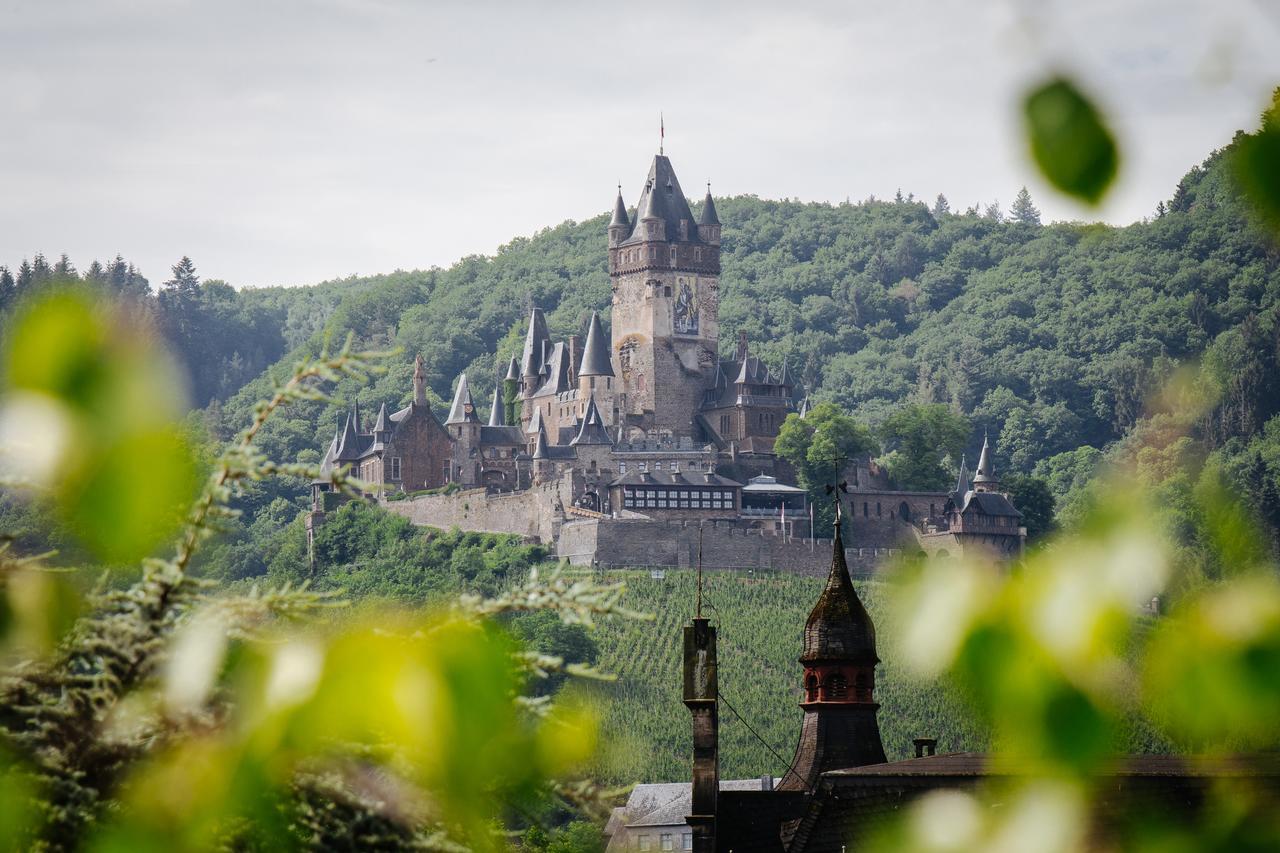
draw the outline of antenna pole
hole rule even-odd
[[[660,143],[659,156],[663,154],[665,131],[664,120],[662,112],[660,110]]]

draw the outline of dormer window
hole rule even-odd
[[[674,266],[677,262],[677,247],[672,246],[670,250],[670,263]]]

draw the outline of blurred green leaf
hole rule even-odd
[[[1029,93],[1024,101],[1024,122],[1031,153],[1042,173],[1053,186],[1067,194],[1091,204],[1099,203],[1118,171],[1119,155],[1116,143],[1100,112],[1071,81],[1060,77],[1047,82]]]
[[[196,496],[199,483],[193,455],[175,428],[162,427],[148,431],[129,434],[106,446],[66,481],[60,490],[63,512],[81,540],[103,559],[116,562],[131,562],[148,555],[180,526],[185,510]]]

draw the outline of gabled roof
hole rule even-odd
[[[502,390],[500,386],[495,386],[494,394],[489,418],[488,422],[488,426],[505,426],[505,405],[503,401]]]
[[[987,516],[999,516],[1022,517],[1021,513],[1015,508],[1006,496],[998,492],[985,492],[971,491],[965,496],[962,513],[967,513],[972,510]]]
[[[829,661],[877,662],[874,624],[852,585],[846,561],[840,526],[837,521],[834,535],[832,564],[825,587],[809,616],[804,629],[804,650],[800,660],[804,662]]]
[[[544,377],[542,384],[531,391],[527,392],[526,396],[540,396],[548,394],[557,394],[572,390],[572,384],[570,380],[570,361],[567,343],[560,341],[551,346],[549,355],[545,358],[543,371]]]
[[[454,398],[446,424],[453,424],[471,422],[479,422],[465,373],[461,373],[459,378]]]
[[[600,322],[598,313],[593,312],[585,342],[581,366],[578,372],[578,376],[614,376],[609,353],[609,343],[605,338]]]
[[[569,444],[573,445],[604,445],[611,446],[613,443],[604,424],[593,395],[589,400],[586,412],[577,435]]]
[[[491,426],[485,425],[480,428],[480,445],[485,446],[499,446],[524,448],[526,440],[519,427],[507,425],[501,426]]]
[[[642,242],[649,239],[641,226],[644,219],[659,219],[663,224],[655,239],[675,242],[680,240],[679,224],[682,219],[688,222],[687,239],[683,242],[699,242],[695,220],[668,158],[660,154],[653,159],[644,189],[637,204],[637,219],[631,234],[623,243],[628,244]]]
[[[741,488],[741,484],[729,478],[715,473],[692,471],[671,472],[665,471],[646,472],[631,471],[611,481],[610,485],[653,486],[657,485],[674,486],[710,486],[726,488]]]

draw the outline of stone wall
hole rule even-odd
[[[483,489],[470,489],[446,495],[424,495],[397,501],[383,501],[382,506],[391,512],[401,515],[417,525],[449,529],[456,526],[462,530],[513,534],[537,539],[544,543],[554,542],[563,513],[562,508],[568,504],[560,493],[564,481],[558,480],[549,484],[514,493],[489,494]]]
[[[557,556],[579,565],[595,564],[605,567],[674,567],[689,568],[697,566],[699,527],[696,522],[609,519],[583,519],[566,522],[560,529]],[[748,529],[731,522],[708,523],[702,527],[702,566],[707,569],[758,569],[781,570],[816,576],[825,576],[831,565],[831,539],[786,539],[774,533]],[[889,554],[856,557],[857,548],[845,551],[853,574],[867,574]]]

